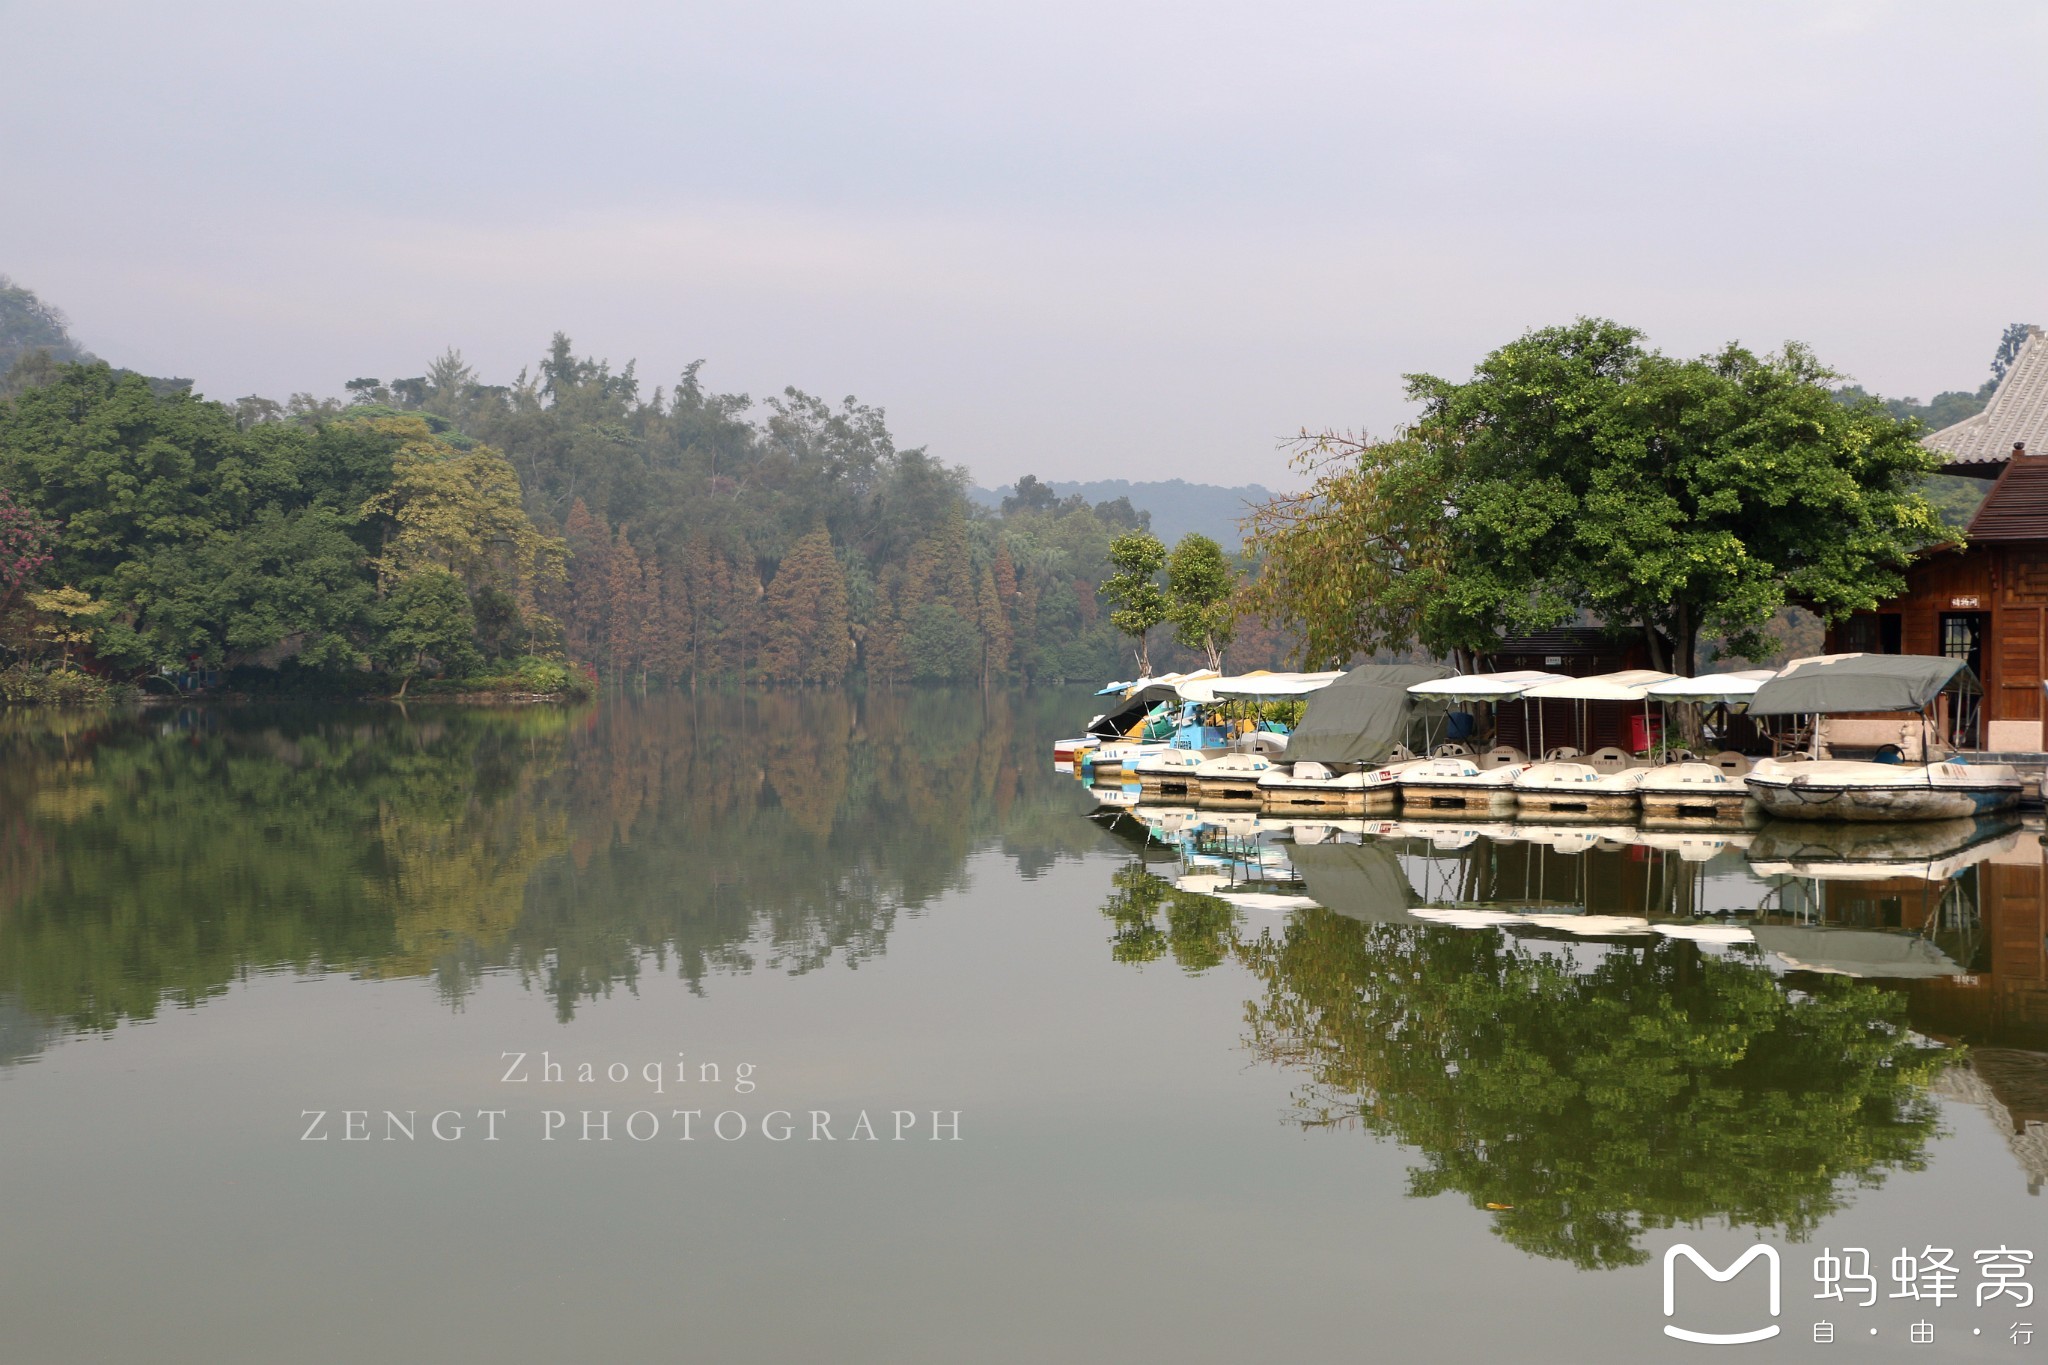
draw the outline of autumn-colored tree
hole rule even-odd
[[[564,635],[571,656],[597,664],[607,663],[609,640],[604,625],[610,592],[610,568],[611,534],[602,517],[594,516],[580,497],[573,504],[563,527],[568,554]]]
[[[622,529],[615,535],[611,549],[607,605],[607,637],[612,668],[617,679],[623,684],[633,672],[639,671],[645,683],[645,653],[642,647],[644,626],[650,616],[650,604],[639,556]]]
[[[782,561],[763,599],[764,634],[760,664],[761,675],[766,680],[825,684],[841,682],[851,661],[851,639],[848,631],[845,577],[826,530],[822,526],[799,540]]]
[[[673,556],[650,556],[642,565],[648,601],[640,645],[647,675],[673,687],[690,677],[695,624],[685,562]]]

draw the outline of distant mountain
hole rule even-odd
[[[1142,482],[1111,480],[1084,482],[1047,481],[1062,498],[1078,493],[1091,504],[1126,497],[1134,508],[1150,513],[1153,532],[1169,545],[1191,530],[1209,536],[1231,551],[1238,547],[1241,537],[1237,522],[1248,510],[1246,505],[1271,499],[1272,491],[1258,484],[1229,487],[1175,480]],[[994,510],[1011,490],[970,487],[969,498]]]

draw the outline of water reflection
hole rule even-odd
[[[1190,972],[1234,962],[1259,983],[1246,1009],[1249,1048],[1302,1076],[1290,1121],[1309,1129],[1354,1128],[1415,1149],[1414,1194],[1456,1194],[1489,1211],[1498,1234],[1521,1249],[1593,1269],[1641,1262],[1646,1230],[1711,1221],[1805,1237],[1859,1188],[1922,1165],[1938,1120],[1935,1092],[1980,1106],[2001,1127],[2033,1190],[2048,1176],[2047,893],[2041,838],[2013,822],[1842,831],[1771,824],[1758,831],[1346,820],[1290,821],[1222,811],[1140,808],[1108,815],[1135,851],[1104,907],[1118,961],[1172,960]]]
[[[208,999],[250,971],[348,972],[368,977],[423,977],[458,1004],[485,971],[511,971],[550,996],[559,1015],[648,971],[673,973],[698,992],[717,974],[767,969],[796,973],[880,954],[897,919],[960,881],[968,852],[998,841],[1026,877],[1098,841],[1037,758],[1063,699],[902,692],[861,698],[817,693],[623,699],[593,709],[210,710],[114,717],[0,715],[0,1055],[33,1055],[52,1026],[93,1030]]]

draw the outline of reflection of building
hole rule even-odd
[[[1914,1026],[1929,1035],[1972,1044],[2048,1050],[2048,873],[2041,838],[2031,828],[2015,845],[1973,868],[1959,883],[1974,875],[1976,905],[1980,921],[1974,953],[1963,962],[1967,975],[1911,983],[1909,990]]]
[[[1857,613],[1828,631],[1828,650],[1937,655],[1967,659],[1984,685],[1983,728],[1971,737],[1968,716],[1960,717],[1959,738],[1995,750],[2037,751],[2043,748],[2043,679],[2048,677],[2048,335],[2033,327],[1984,411],[1923,439],[1925,444],[1949,456],[1943,473],[1993,481],[1967,532],[1967,548],[1942,547],[1926,551],[1907,572],[1907,592],[1872,611]]]
[[[2048,1056],[2038,1053],[1996,1049],[1978,1049],[1966,1061],[1945,1070],[1935,1085],[1936,1093],[1949,1100],[1971,1104],[1983,1110],[2006,1141],[2027,1179],[2029,1193],[2038,1195],[2048,1180]]]

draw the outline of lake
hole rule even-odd
[[[2048,882],[2038,821],[1846,835],[1779,825],[1729,830],[1351,820],[1291,823],[1226,812],[1140,810],[1052,770],[1050,746],[1091,712],[1086,692],[909,691],[613,698],[591,708],[199,708],[120,715],[0,714],[0,1330],[0,1358],[20,1362],[670,1359],[712,1361],[1680,1360],[1702,1354],[1664,1329],[1733,1336],[1780,1328],[1752,1352],[1904,1360],[2026,1358],[2048,1165]],[[1771,1253],[1726,1282],[1703,1275],[1679,1243],[1722,1272],[1755,1245]],[[1761,1285],[1774,1256],[1783,1300],[1773,1316]]]

